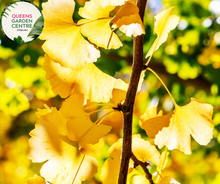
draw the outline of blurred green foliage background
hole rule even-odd
[[[184,105],[188,103],[192,97],[213,105],[214,109],[213,121],[215,126],[213,140],[206,147],[198,145],[194,140],[192,143],[192,155],[188,156],[176,150],[171,152],[165,173],[172,175],[176,180],[183,184],[215,184],[220,183],[220,100],[220,0],[190,0],[186,1],[182,0],[148,0],[144,24],[146,32],[144,46],[144,53],[146,54],[156,37],[153,33],[153,27],[154,25],[153,16],[166,8],[173,6],[179,6],[172,12],[180,17],[180,22],[177,28],[171,32],[167,40],[153,56],[150,66],[165,82],[179,105]],[[44,103],[50,106],[60,107],[61,99],[52,92],[49,82],[45,78],[45,72],[43,69],[44,54],[41,48],[43,42],[39,39],[27,44],[19,45],[10,41],[0,31],[0,184],[21,184],[26,183],[28,178],[39,172],[40,164],[34,164],[26,158],[27,144],[29,137],[29,132],[33,129],[37,119],[35,115],[37,108],[43,108]],[[137,96],[134,113],[134,117],[133,134],[138,133],[147,138],[145,132],[138,126],[139,116],[142,115],[147,108],[158,103],[158,108],[163,110],[164,114],[172,111],[174,107],[172,102],[166,91],[156,77],[150,73],[146,73],[142,88]],[[108,51],[101,49],[101,56],[96,64],[101,70],[111,75],[124,80],[128,82],[131,69],[133,47],[131,38],[124,36],[121,32],[116,31],[124,44],[122,48]],[[106,145],[99,150],[106,153],[98,160],[102,163],[108,156],[107,154],[110,143],[102,143]],[[9,0],[0,0],[0,14],[11,1]],[[85,2],[82,0],[78,0],[76,11]],[[42,1],[31,1],[41,8]],[[75,13],[73,17],[76,20],[80,17]],[[94,179],[93,183],[97,183]]]

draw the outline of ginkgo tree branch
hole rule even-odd
[[[146,178],[149,180],[150,184],[153,184],[152,176],[150,172],[148,171],[147,166],[150,165],[146,162],[143,162],[137,159],[133,153],[131,157],[131,158],[134,162],[134,167],[138,167],[136,166],[140,165],[145,173]]]
[[[133,44],[134,45],[133,60],[131,76],[128,89],[124,103],[121,105],[124,118],[123,121],[123,137],[122,152],[118,184],[126,184],[128,171],[129,161],[133,154],[132,153],[131,147],[132,143],[132,126],[133,108],[135,99],[142,70],[143,70],[143,35],[139,35],[141,36],[134,37]],[[137,2],[137,6],[139,9],[139,13],[142,20],[143,22],[147,0],[138,0]]]

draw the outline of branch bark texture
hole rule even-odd
[[[128,171],[129,161],[133,154],[131,149],[132,143],[132,127],[133,107],[138,87],[138,85],[143,67],[143,35],[142,35],[135,37],[133,41],[134,48],[133,49],[133,60],[131,76],[128,89],[124,103],[121,105],[124,107],[123,114],[124,118],[123,123],[123,139],[122,152],[120,170],[118,182],[118,184],[126,184]],[[139,9],[139,13],[142,20],[143,22],[147,0],[138,0],[137,5]]]

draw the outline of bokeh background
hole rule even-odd
[[[171,175],[178,181],[183,184],[220,184],[220,89],[220,0],[205,0],[201,1],[197,0],[148,0],[145,18],[145,27],[146,33],[144,39],[144,53],[146,54],[150,47],[156,37],[153,33],[153,16],[164,9],[173,6],[179,6],[172,12],[180,17],[180,22],[177,28],[171,32],[167,40],[153,56],[150,66],[164,81],[179,105],[184,105],[188,103],[192,97],[213,105],[214,109],[213,122],[215,126],[213,139],[206,147],[198,145],[193,139],[192,144],[192,155],[185,155],[179,151],[173,150],[170,154],[165,172],[163,173]],[[37,120],[35,113],[38,108],[43,108],[44,103],[45,104],[59,108],[62,101],[60,97],[53,94],[49,82],[45,78],[45,72],[43,69],[44,53],[41,47],[44,42],[38,39],[28,44],[19,45],[8,40],[0,30],[0,184],[26,184],[28,178],[32,177],[39,172],[41,164],[33,164],[26,156],[29,133],[33,128]],[[166,114],[172,111],[174,107],[172,101],[163,87],[156,77],[150,73],[146,73],[142,88],[138,95],[135,103],[133,133],[136,134],[141,134],[144,138],[148,139],[145,133],[138,125],[140,115],[144,113],[147,108],[158,103],[158,108]],[[111,75],[124,80],[128,82],[131,70],[132,56],[132,38],[124,36],[121,32],[116,31],[124,45],[121,49],[108,51],[101,49],[101,57],[96,64],[101,70]],[[108,117],[106,120],[110,123],[117,121],[113,131],[100,142],[96,153],[100,166],[108,156],[108,148],[122,135],[120,130],[122,117],[119,113]],[[75,20],[80,19],[76,11],[86,2],[83,0],[77,0],[76,10],[73,16]],[[0,0],[0,14],[12,0]],[[96,177],[88,183],[100,183],[97,175]],[[31,1],[41,8],[42,1]]]

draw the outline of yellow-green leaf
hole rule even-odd
[[[161,44],[162,44],[167,40],[169,32],[175,28],[179,22],[179,17],[175,15],[170,15],[173,10],[176,7],[172,7],[168,9],[163,11],[155,16],[155,22],[154,33],[156,33],[158,37],[157,38],[154,42],[147,54],[146,57],[146,58],[154,54],[152,53],[157,50]]]

